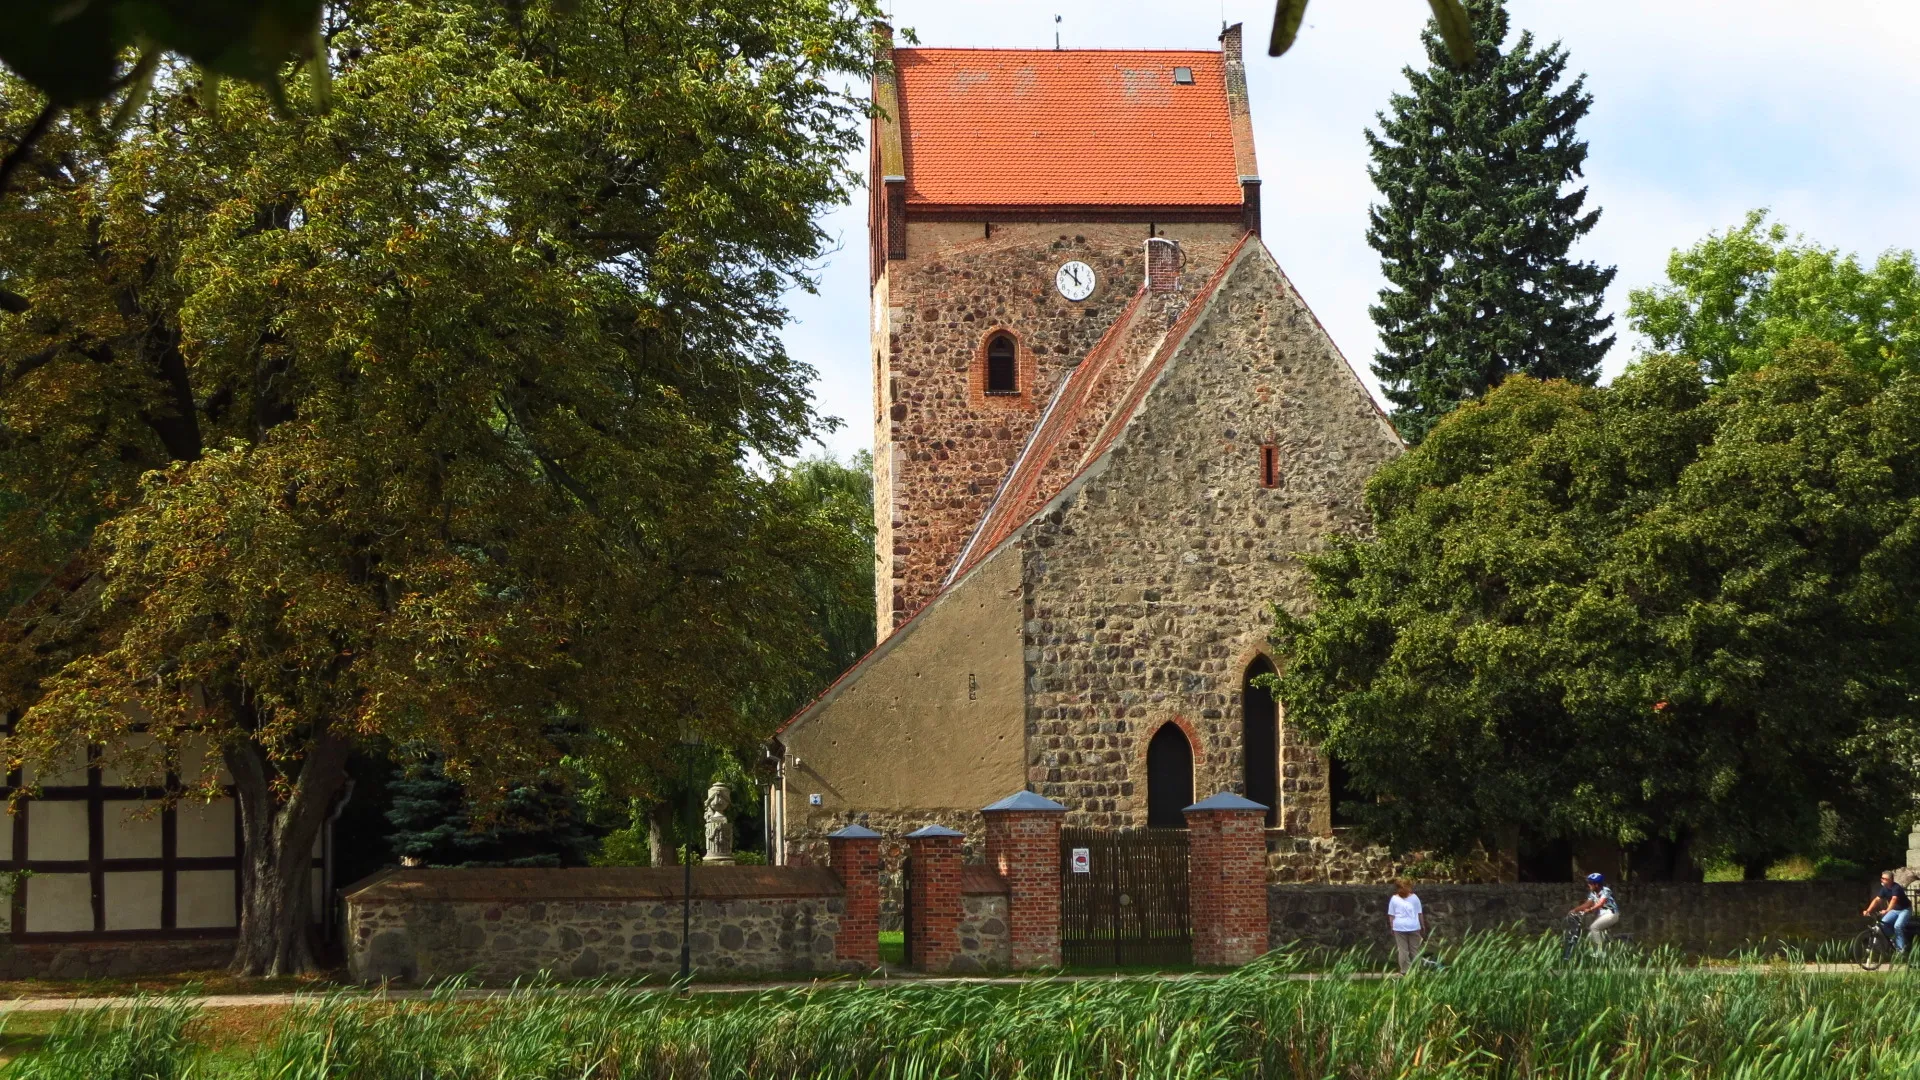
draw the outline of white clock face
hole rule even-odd
[[[1081,301],[1090,296],[1095,287],[1095,274],[1088,264],[1077,260],[1067,262],[1060,267],[1056,275],[1056,285],[1062,296],[1071,301]]]

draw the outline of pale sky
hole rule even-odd
[[[1920,0],[1512,0],[1512,26],[1569,48],[1571,73],[1585,72],[1595,105],[1579,133],[1589,142],[1588,203],[1605,211],[1577,254],[1620,269],[1607,308],[1620,317],[1628,290],[1659,281],[1670,251],[1740,222],[1747,209],[1763,207],[1808,238],[1870,257],[1886,249],[1920,247]],[[1365,380],[1377,340],[1367,310],[1384,282],[1365,236],[1367,206],[1375,200],[1362,131],[1405,84],[1401,67],[1425,61],[1417,38],[1429,7],[1421,0],[1316,0],[1293,50],[1278,60],[1265,55],[1273,4],[1246,0],[891,0],[894,24],[912,28],[927,46],[1051,47],[1056,13],[1065,47],[1215,48],[1222,20],[1244,22],[1253,120],[1263,186],[1263,239]],[[841,248],[822,265],[819,295],[790,294],[789,349],[819,372],[814,387],[820,412],[847,421],[824,444],[840,456],[871,446],[864,196],[824,221]],[[1637,345],[1618,318],[1619,339],[1604,367],[1610,377],[1635,356]]]

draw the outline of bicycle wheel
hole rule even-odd
[[[1863,970],[1870,971],[1877,970],[1885,961],[1889,948],[1883,935],[1875,928],[1869,928],[1858,935],[1855,940],[1853,951],[1854,958]]]

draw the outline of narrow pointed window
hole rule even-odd
[[[1260,480],[1262,488],[1276,488],[1280,480],[1280,473],[1277,446],[1269,444],[1260,447]]]

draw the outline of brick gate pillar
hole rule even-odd
[[[1010,964],[1015,970],[1061,966],[1061,915],[1060,838],[1065,806],[1031,792],[1023,791],[984,807],[986,864],[997,871],[1009,887]]]
[[[1184,809],[1189,828],[1189,903],[1193,929],[1193,963],[1203,966],[1227,966],[1244,964],[1267,952],[1269,935],[1265,832],[1266,806],[1224,791]]]
[[[870,970],[880,966],[878,941],[880,902],[880,834],[859,825],[850,825],[828,836],[831,869],[839,877],[844,889],[843,908],[835,949],[836,958]]]
[[[963,833],[932,824],[907,835],[911,865],[911,924],[907,929],[911,942],[911,959],[914,969],[929,972],[946,972],[959,951],[959,927],[964,913],[960,887]]]

